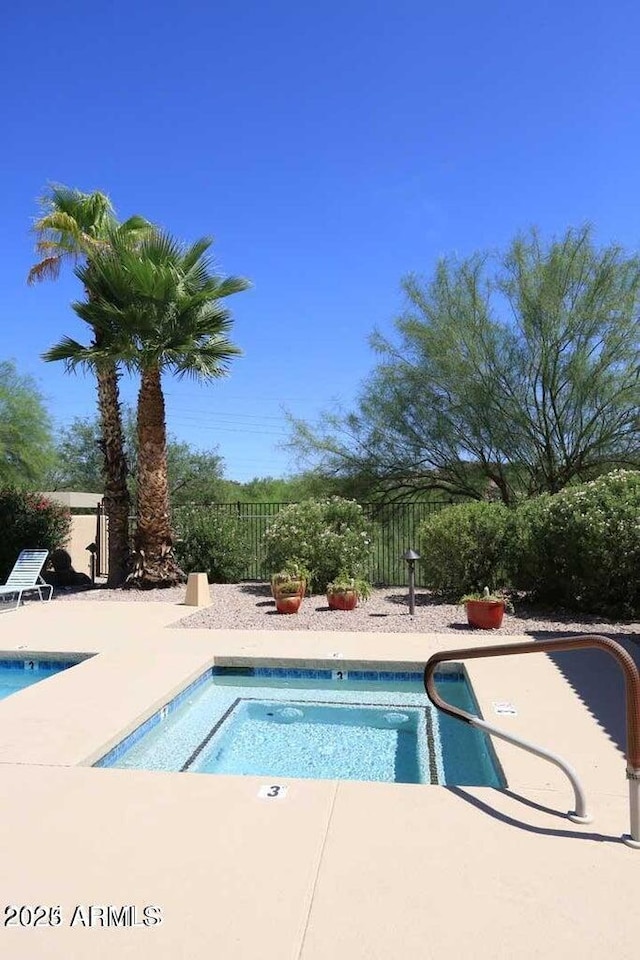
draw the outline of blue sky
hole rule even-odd
[[[0,267],[0,320],[4,333],[2,355],[36,378],[58,423],[95,413],[93,381],[38,359],[61,334],[86,335],[68,305],[81,291],[70,269],[59,281],[28,289],[24,280],[34,254],[29,228],[47,181],[108,192],[122,218],[139,212],[187,241],[210,233],[220,271],[249,277],[254,289],[229,300],[235,319],[233,338],[245,351],[227,379],[206,387],[166,380],[169,431],[203,449],[219,448],[230,479],[285,475],[296,466],[278,446],[287,436],[283,407],[310,421],[335,403],[350,407],[374,361],[367,339],[374,326],[388,332],[402,305],[398,281],[410,270],[429,275],[438,256],[503,246],[519,230],[536,224],[547,236],[590,220],[601,243],[616,241],[635,251],[640,234],[639,7],[633,2],[521,2],[329,0],[313,3],[269,0],[82,2],[32,0],[3,13],[1,178],[4,186]],[[136,385],[124,383],[124,398],[135,402]]]

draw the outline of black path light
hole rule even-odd
[[[408,568],[409,592],[409,611],[412,616],[415,612],[415,562],[421,558],[420,553],[410,548],[403,553],[403,559],[407,562]]]
[[[97,560],[96,556],[98,549],[96,542],[91,542],[85,549],[90,552],[90,576],[93,584],[95,585],[96,573],[96,564]]]

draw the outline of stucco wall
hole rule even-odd
[[[73,567],[76,571],[90,575],[90,553],[85,549],[89,544],[95,541],[96,533],[96,515],[72,515],[71,536],[68,544],[65,549],[70,553]]]
[[[71,535],[69,542],[65,547],[71,558],[73,568],[78,572],[90,575],[91,571],[90,561],[92,555],[85,549],[88,545],[96,540],[96,514],[87,515],[72,515]],[[95,510],[102,499],[103,494],[72,491],[45,491],[41,495],[72,510],[77,509],[90,509]]]
[[[95,509],[99,503],[103,498],[103,494],[71,491],[55,491],[53,492],[42,492],[41,495],[71,509]]]

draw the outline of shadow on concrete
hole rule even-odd
[[[624,678],[621,668],[613,658],[602,650],[580,650],[548,654],[574,691],[619,749],[624,752],[626,748],[626,731]],[[605,632],[593,631],[597,635],[610,637],[626,649],[640,667],[640,644],[622,634],[609,634]],[[534,638],[539,640],[578,636],[575,631],[538,631],[530,631]],[[582,636],[588,631],[581,631]]]
[[[513,817],[499,810],[460,787],[451,786],[443,788],[448,792],[493,818],[507,825],[533,834],[560,837],[576,840],[596,842],[623,843],[621,836],[617,836],[593,832],[584,832],[576,825],[576,829],[554,829],[546,827],[541,827]],[[495,790],[496,794],[503,793],[526,806],[557,817],[567,821],[566,813],[536,803],[511,791],[503,791]]]

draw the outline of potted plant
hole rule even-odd
[[[469,626],[481,629],[496,629],[501,626],[505,610],[512,612],[513,608],[509,600],[501,594],[491,594],[488,587],[485,587],[483,593],[474,593],[466,595],[459,601],[465,605]]]
[[[276,608],[279,613],[288,614],[298,613],[304,595],[300,591],[300,584],[296,581],[281,582],[275,596]]]
[[[282,584],[290,585],[293,581],[297,581],[301,595],[304,596],[306,591],[307,585],[310,579],[310,573],[307,568],[297,561],[291,561],[281,570],[271,575],[270,579],[272,596],[276,598],[279,589]]]
[[[277,610],[281,613],[293,613],[297,612],[304,597],[309,576],[309,572],[301,565],[297,563],[292,563],[282,570],[272,575],[271,580],[271,590],[276,603]]]
[[[334,580],[327,584],[326,593],[328,604],[331,609],[346,610],[353,610],[357,605],[360,599],[365,600],[370,596],[371,588],[369,583],[365,580],[342,574],[339,574]]]

